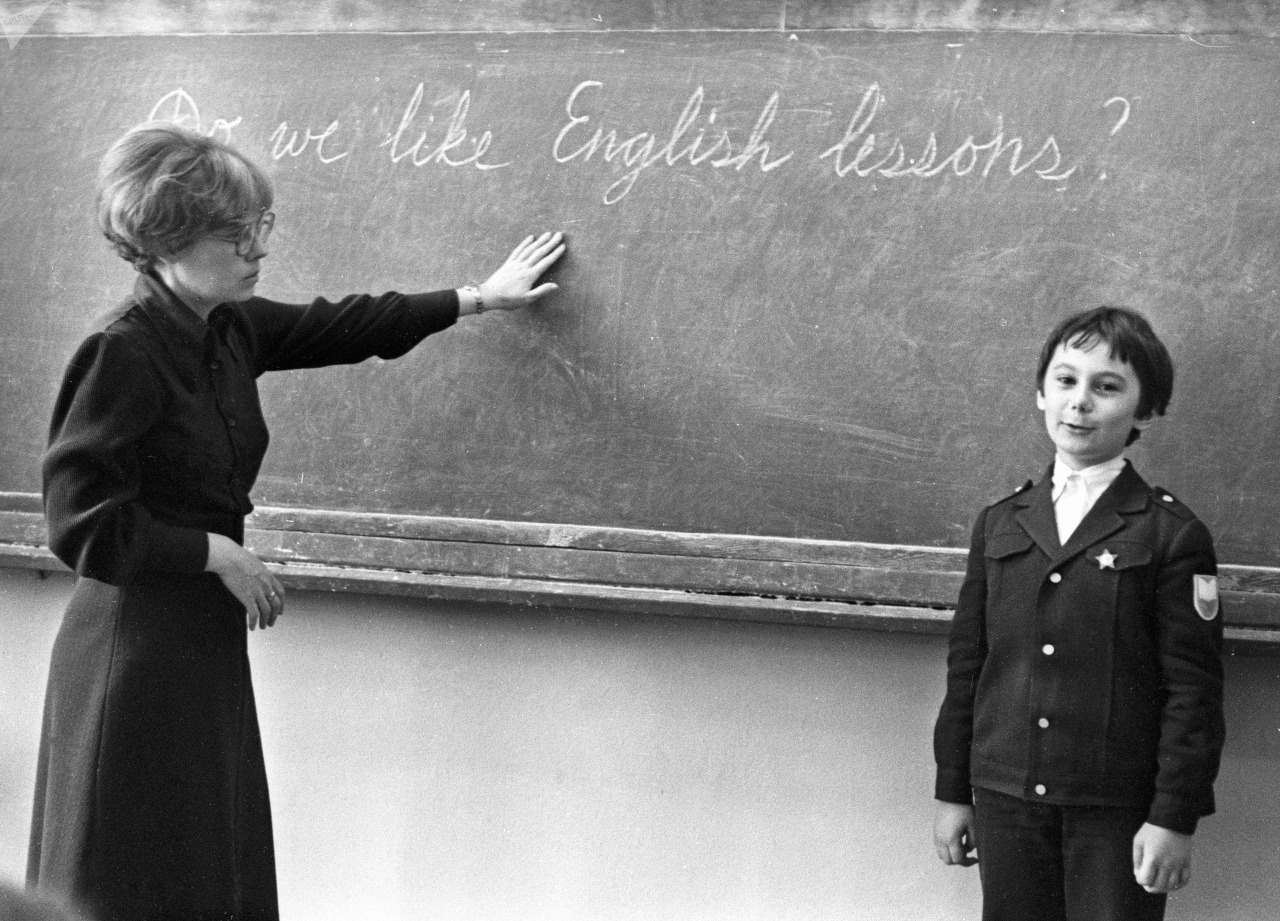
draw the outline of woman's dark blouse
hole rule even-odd
[[[269,443],[258,398],[256,378],[269,371],[359,362],[369,357],[396,358],[406,353],[426,336],[451,326],[458,317],[458,300],[454,290],[418,295],[351,296],[336,303],[318,299],[308,305],[289,305],[260,298],[216,307],[206,322],[175,297],[157,277],[142,274],[126,302],[98,320],[69,363],[54,410],[48,450],[43,461],[44,496],[50,549],[78,574],[115,585],[127,584],[137,573],[152,571],[199,572],[206,568],[209,531],[242,540],[244,516],[253,508],[248,496]]]

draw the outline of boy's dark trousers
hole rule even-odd
[[[1167,896],[1147,893],[1133,878],[1132,839],[1147,818],[1145,808],[1105,806],[1061,806],[1032,802],[985,789],[974,789],[975,826],[983,899],[983,921],[1162,921]]]

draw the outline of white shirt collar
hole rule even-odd
[[[1121,455],[1108,461],[1076,471],[1069,467],[1060,456],[1055,456],[1052,477],[1053,488],[1052,495],[1054,502],[1058,499],[1066,485],[1067,478],[1072,475],[1079,475],[1084,483],[1086,494],[1091,500],[1095,499],[1111,485],[1125,467],[1126,459]]]

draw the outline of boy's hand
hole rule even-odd
[[[977,863],[977,857],[970,854],[975,850],[977,843],[974,825],[974,811],[972,806],[939,801],[935,812],[934,835],[934,843],[937,856],[947,865],[971,866]]]
[[[1136,834],[1133,843],[1133,860],[1135,879],[1149,893],[1169,893],[1186,885],[1190,879],[1193,836],[1180,833],[1146,822]]]

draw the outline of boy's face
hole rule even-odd
[[[1112,357],[1110,345],[1098,339],[1083,349],[1072,343],[1059,344],[1050,361],[1037,396],[1037,406],[1044,414],[1046,428],[1059,453],[1072,469],[1078,470],[1110,460],[1122,454],[1132,428],[1144,429],[1152,420],[1136,418],[1141,391],[1139,379],[1130,364]]]

